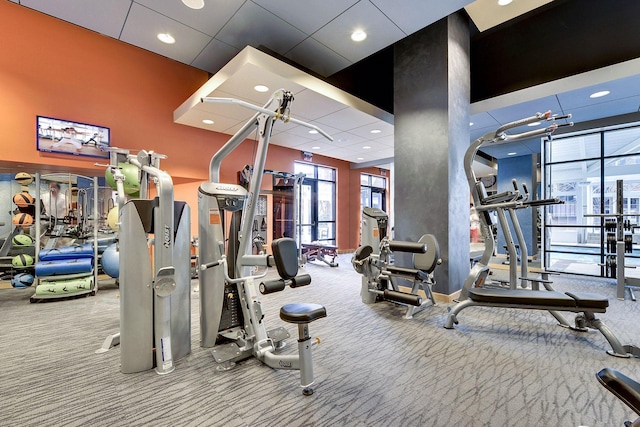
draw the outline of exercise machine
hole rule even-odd
[[[601,265],[605,268],[605,276],[616,279],[617,293],[617,297],[620,301],[625,299],[625,291],[628,291],[633,301],[637,301],[633,289],[634,288],[640,288],[640,278],[627,277],[626,272],[626,268],[637,268],[634,266],[628,266],[625,262],[625,254],[633,252],[633,234],[636,228],[640,228],[638,225],[625,218],[630,217],[637,217],[638,213],[632,214],[624,214],[624,203],[623,180],[616,180],[616,213],[606,214],[585,214],[584,217],[598,217],[604,220],[604,228],[606,232],[606,248],[605,263]],[[629,235],[624,232],[631,232]]]
[[[466,308],[474,306],[545,310],[555,317],[561,326],[584,332],[588,327],[600,331],[612,347],[608,354],[619,357],[640,356],[640,349],[631,345],[622,345],[615,336],[603,322],[595,317],[595,313],[605,313],[609,303],[607,298],[587,293],[568,293],[557,292],[552,289],[548,280],[541,280],[545,287],[545,291],[512,288],[491,288],[483,286],[489,271],[488,262],[493,251],[493,238],[487,240],[482,259],[473,267],[463,286],[458,303],[450,308],[444,327],[453,330],[453,325],[458,323],[458,314]],[[520,140],[538,136],[548,136],[558,128],[557,120],[569,118],[571,116],[552,116],[550,111],[506,124],[473,142],[465,155],[465,166],[469,183],[480,218],[482,233],[486,240],[489,235],[490,222],[488,209],[496,209],[505,235],[509,239],[504,210],[519,208],[523,204],[516,191],[493,196],[490,203],[486,203],[482,183],[477,181],[471,167],[476,150],[484,143],[493,143]],[[539,121],[552,121],[551,126],[513,135],[506,134],[507,130]],[[561,312],[576,312],[575,325],[571,325]],[[523,250],[521,262],[525,262],[527,253]],[[526,276],[526,271],[522,270],[524,280],[533,280]],[[516,254],[514,250],[510,255],[512,259],[516,259]],[[517,225],[517,219],[513,214],[513,223]],[[527,245],[521,245],[521,249],[525,249]]]
[[[485,247],[481,257],[473,266],[463,285],[458,300],[463,301],[467,299],[469,290],[474,287],[489,286],[488,277],[490,273],[489,263],[494,253],[496,244],[492,230],[494,224],[490,213],[495,212],[506,242],[509,260],[509,280],[503,282],[509,289],[516,289],[519,282],[522,287],[527,287],[530,280],[536,290],[541,282],[547,286],[550,282],[545,278],[537,280],[528,276],[528,254],[525,240],[516,215],[516,209],[539,207],[550,204],[563,203],[558,199],[529,200],[529,194],[527,188],[523,185],[521,193],[516,182],[512,181],[514,191],[508,191],[488,196],[483,183],[477,178],[473,169],[473,163],[478,150],[485,145],[492,145],[523,140],[538,136],[548,136],[560,126],[572,126],[572,123],[558,124],[558,120],[570,118],[570,115],[553,117],[549,111],[545,113],[538,113],[531,117],[508,123],[500,127],[495,131],[487,133],[471,143],[465,154],[464,161],[465,171],[470,189],[480,221],[480,231],[485,243]],[[508,130],[539,121],[552,121],[550,126],[516,134],[508,134]],[[520,254],[518,254],[509,223],[507,219],[508,215],[519,243]],[[518,263],[520,267],[520,276],[518,276]]]
[[[277,354],[280,343],[289,336],[284,327],[267,331],[261,302],[256,288],[257,280],[266,274],[266,268],[275,264],[282,279],[277,279],[277,285],[270,286],[268,280],[261,288],[265,293],[282,289],[287,285],[296,287],[311,283],[308,275],[297,276],[298,263],[294,239],[274,240],[273,255],[263,254],[251,255],[252,228],[273,126],[277,120],[315,129],[330,140],[331,137],[314,125],[291,118],[290,111],[293,96],[290,92],[280,89],[274,93],[263,107],[232,98],[203,98],[201,102],[211,102],[237,105],[256,112],[215,154],[210,161],[209,182],[201,183],[198,193],[199,248],[200,338],[202,347],[211,348],[218,369],[230,369],[236,362],[252,356],[273,368],[300,370],[303,395],[312,394],[313,375],[310,350],[312,342],[308,334],[308,324],[326,315],[325,307],[317,304],[289,304],[282,307],[280,312],[281,320],[299,325],[299,355]],[[241,185],[220,182],[220,163],[257,128],[258,140],[255,158],[248,190]],[[255,267],[265,268],[265,273],[251,275]]]
[[[119,218],[118,248],[119,252],[120,312],[120,332],[107,338],[97,353],[105,352],[112,346],[120,344],[121,356],[121,372],[126,373],[142,372],[154,368],[158,374],[168,374],[175,369],[174,363],[191,353],[190,249],[190,209],[185,202],[174,201],[173,183],[169,174],[160,169],[160,160],[166,156],[152,152],[141,151],[134,155],[127,150],[110,148],[110,170],[115,180],[118,196]],[[140,185],[140,198],[126,201],[125,176],[121,169],[127,163],[137,168]],[[155,183],[157,196],[148,200],[148,182]],[[153,254],[149,256],[150,247]]]
[[[384,300],[407,306],[407,311],[403,317],[410,320],[415,314],[429,305],[436,305],[432,290],[435,281],[433,275],[434,270],[441,262],[438,243],[433,235],[425,234],[416,242],[389,240],[387,233],[388,216],[385,212],[377,208],[365,207],[362,214],[362,244],[356,251],[352,259],[352,264],[355,270],[362,275],[361,298],[364,304],[372,304],[378,301]],[[394,264],[394,252],[412,253],[413,265],[409,267],[402,267]],[[406,292],[401,289],[401,283],[410,283],[410,291]],[[424,301],[420,291],[427,297]]]
[[[604,368],[596,374],[596,377],[601,384],[636,413],[640,416],[640,383],[632,379],[618,371],[612,368]],[[634,421],[626,421],[624,424],[625,427],[640,427],[640,418],[638,418]]]

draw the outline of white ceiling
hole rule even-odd
[[[516,1],[505,7],[499,8],[494,0],[324,0],[204,0],[205,6],[199,10],[190,9],[179,0],[11,0],[19,4],[209,72],[215,75],[247,46],[268,50],[300,65],[323,78],[347,67],[428,25],[464,7],[480,30],[489,28],[549,2],[545,0]],[[251,60],[245,59],[246,64],[233,68],[240,74],[221,83],[213,76],[211,85],[217,86],[208,95],[239,98],[262,105],[269,95],[252,93],[251,78],[271,82],[272,90],[282,87],[295,93],[292,116],[315,123],[334,136],[335,142],[318,144],[320,137],[308,134],[306,129],[288,125],[286,129],[276,128],[272,142],[296,149],[315,152],[364,165],[388,162],[393,155],[393,117],[368,104],[352,97],[336,99],[326,87],[312,88],[298,80],[284,80],[272,70],[251,68]],[[505,122],[540,111],[571,112],[578,121],[638,111],[640,100],[640,76],[640,63],[625,64],[472,104],[470,131],[473,139]],[[231,134],[245,118],[226,105],[225,110],[216,114],[214,130]],[[180,107],[176,112],[176,119],[194,125],[211,114],[203,104],[189,106],[194,111],[181,118]],[[591,100],[585,95],[608,82],[619,79],[609,97]],[[357,44],[349,41],[349,35],[357,27],[368,32],[367,40]],[[175,36],[176,43],[172,45],[161,44],[155,36],[161,31]],[[498,145],[491,154],[498,159],[506,155]],[[381,129],[381,134],[370,134],[373,128]],[[538,150],[522,144],[524,150]]]

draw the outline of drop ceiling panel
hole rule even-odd
[[[135,2],[184,24],[192,28],[208,35],[212,37],[216,35],[242,5],[246,1],[242,0],[205,1],[203,9],[193,9],[186,6],[179,0],[135,0]],[[111,1],[101,1],[108,4]]]
[[[229,62],[233,57],[239,53],[239,49],[230,46],[214,38],[207,45],[190,64],[195,67],[204,70],[213,70],[217,71]]]
[[[564,93],[560,93],[557,95],[562,107],[570,111],[571,109],[594,105],[609,103],[613,101],[623,99],[636,94],[640,88],[640,74],[633,76],[586,87]],[[610,94],[606,96],[598,98],[590,98],[590,94],[605,90],[609,90]]]
[[[598,103],[594,105],[589,105],[582,107],[576,107],[571,109],[572,117],[571,121],[581,122],[600,118],[625,114],[639,111],[640,103],[640,96],[632,96],[627,98]]]
[[[130,8],[132,4],[130,0],[111,0],[107,1],[99,0],[70,0],[62,1],[40,0],[22,0],[20,4],[66,21],[115,38],[119,38]]]
[[[211,37],[148,8],[133,2],[120,39],[128,43],[176,60],[185,63],[191,63],[211,40]],[[177,40],[171,45],[160,42],[157,38],[157,33],[169,33]]]
[[[317,119],[318,123],[330,125],[345,130],[349,130],[377,122],[376,118],[353,108],[344,109]]]
[[[422,0],[404,0],[400,2],[397,0],[370,0],[377,7],[390,19],[406,34],[411,34],[453,13],[469,4],[473,0],[453,0],[434,2],[430,2]]]
[[[361,1],[355,5],[313,34],[313,38],[327,46],[331,46],[338,53],[350,61],[355,62],[376,52],[392,44],[406,35],[377,8],[368,1]],[[362,29],[367,33],[367,37],[363,42],[355,43],[350,40],[350,34],[357,29]]]
[[[259,5],[307,34],[312,34],[334,18],[342,13],[354,4],[359,0],[338,0],[308,1],[274,0],[253,0],[253,2]]]
[[[338,112],[349,107],[342,103],[326,96],[321,95],[309,89],[307,89],[296,93],[292,109],[292,114],[296,117],[303,117],[310,120],[317,120],[322,117]]]
[[[231,18],[217,35],[216,39],[239,49],[249,46],[268,46],[270,50],[283,55],[308,36],[298,29],[259,6],[251,1],[246,1],[236,14]]]

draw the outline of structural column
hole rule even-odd
[[[469,130],[470,82],[469,59],[469,26],[467,16],[459,11],[396,43],[394,50],[394,89],[395,145],[394,154],[395,178],[393,183],[395,240],[417,241],[424,233],[434,234],[439,242],[443,263],[436,271],[436,292],[451,295],[461,288],[469,270],[470,234],[469,213],[470,192],[466,179],[463,162],[464,153],[470,143]]]

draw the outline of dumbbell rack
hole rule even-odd
[[[632,224],[631,221],[624,217],[635,216],[639,214],[624,214],[623,193],[623,180],[617,180],[616,185],[616,213],[608,214],[587,214],[586,217],[599,217],[604,219],[604,228],[607,233],[605,242],[606,248],[605,263],[601,264],[605,269],[605,277],[616,278],[617,290],[617,297],[620,301],[625,299],[625,291],[628,290],[632,300],[636,302],[636,298],[632,288],[640,288],[640,279],[636,278],[626,277],[625,268],[636,268],[633,266],[625,266],[625,253],[632,253],[633,233],[636,228],[640,228],[637,224]],[[630,231],[632,234],[625,234],[625,231]]]

